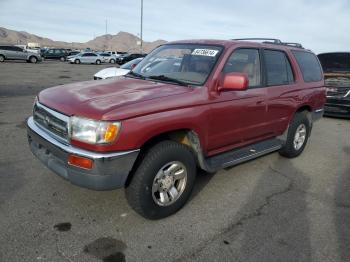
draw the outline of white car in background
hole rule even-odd
[[[137,58],[133,60],[132,60],[120,67],[119,68],[115,67],[106,68],[101,70],[94,75],[94,80],[106,79],[116,77],[125,75],[131,71],[143,58]]]
[[[115,54],[111,54],[107,52],[102,52],[98,54],[103,58],[103,62],[115,64],[116,62],[116,58],[117,58]]]
[[[70,61],[70,59],[75,57],[79,55],[80,53],[79,51],[78,53],[67,56],[66,59],[68,61]]]
[[[103,62],[103,58],[98,54],[91,52],[83,52],[85,53],[80,53],[73,57],[67,59],[70,63],[79,64],[83,63],[90,64],[100,64]]]

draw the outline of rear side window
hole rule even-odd
[[[302,73],[304,81],[307,82],[314,82],[321,81],[323,78],[322,74],[322,70],[318,61],[317,57],[313,54],[309,52],[299,51],[294,51],[296,50],[292,51],[292,52],[296,59]]]
[[[86,53],[82,55],[85,57],[88,56],[98,56],[96,54],[92,53]]]
[[[19,47],[14,46],[13,48],[12,46],[13,50],[14,51],[23,52],[23,49]]]
[[[264,50],[265,68],[266,68],[267,86],[286,85],[290,84],[294,82],[294,78],[290,63],[284,52],[275,50]]]
[[[13,46],[9,46],[8,45],[7,50],[12,51],[18,51],[17,48],[18,47]]]

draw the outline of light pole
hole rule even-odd
[[[143,0],[141,0],[141,30],[140,34],[141,38],[141,45],[140,43],[141,55],[143,52]]]

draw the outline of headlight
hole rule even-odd
[[[79,117],[73,116],[71,119],[71,139],[78,140],[86,143],[93,144],[101,144],[112,143],[116,138],[119,132],[121,126],[121,122],[98,121]]]

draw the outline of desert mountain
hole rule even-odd
[[[0,44],[26,44],[31,42],[34,43],[39,43],[41,47],[53,47],[79,49],[90,48],[94,50],[108,50],[127,51],[131,52],[136,51],[136,52],[140,51],[140,47],[136,43],[141,40],[136,36],[132,34],[125,32],[120,32],[115,35],[110,35],[110,34],[99,36],[94,39],[84,43],[56,41],[22,31],[17,31],[4,28],[0,26]],[[163,40],[158,40],[153,42],[143,42],[143,50],[146,52],[150,52],[154,48],[161,44],[167,42]]]

